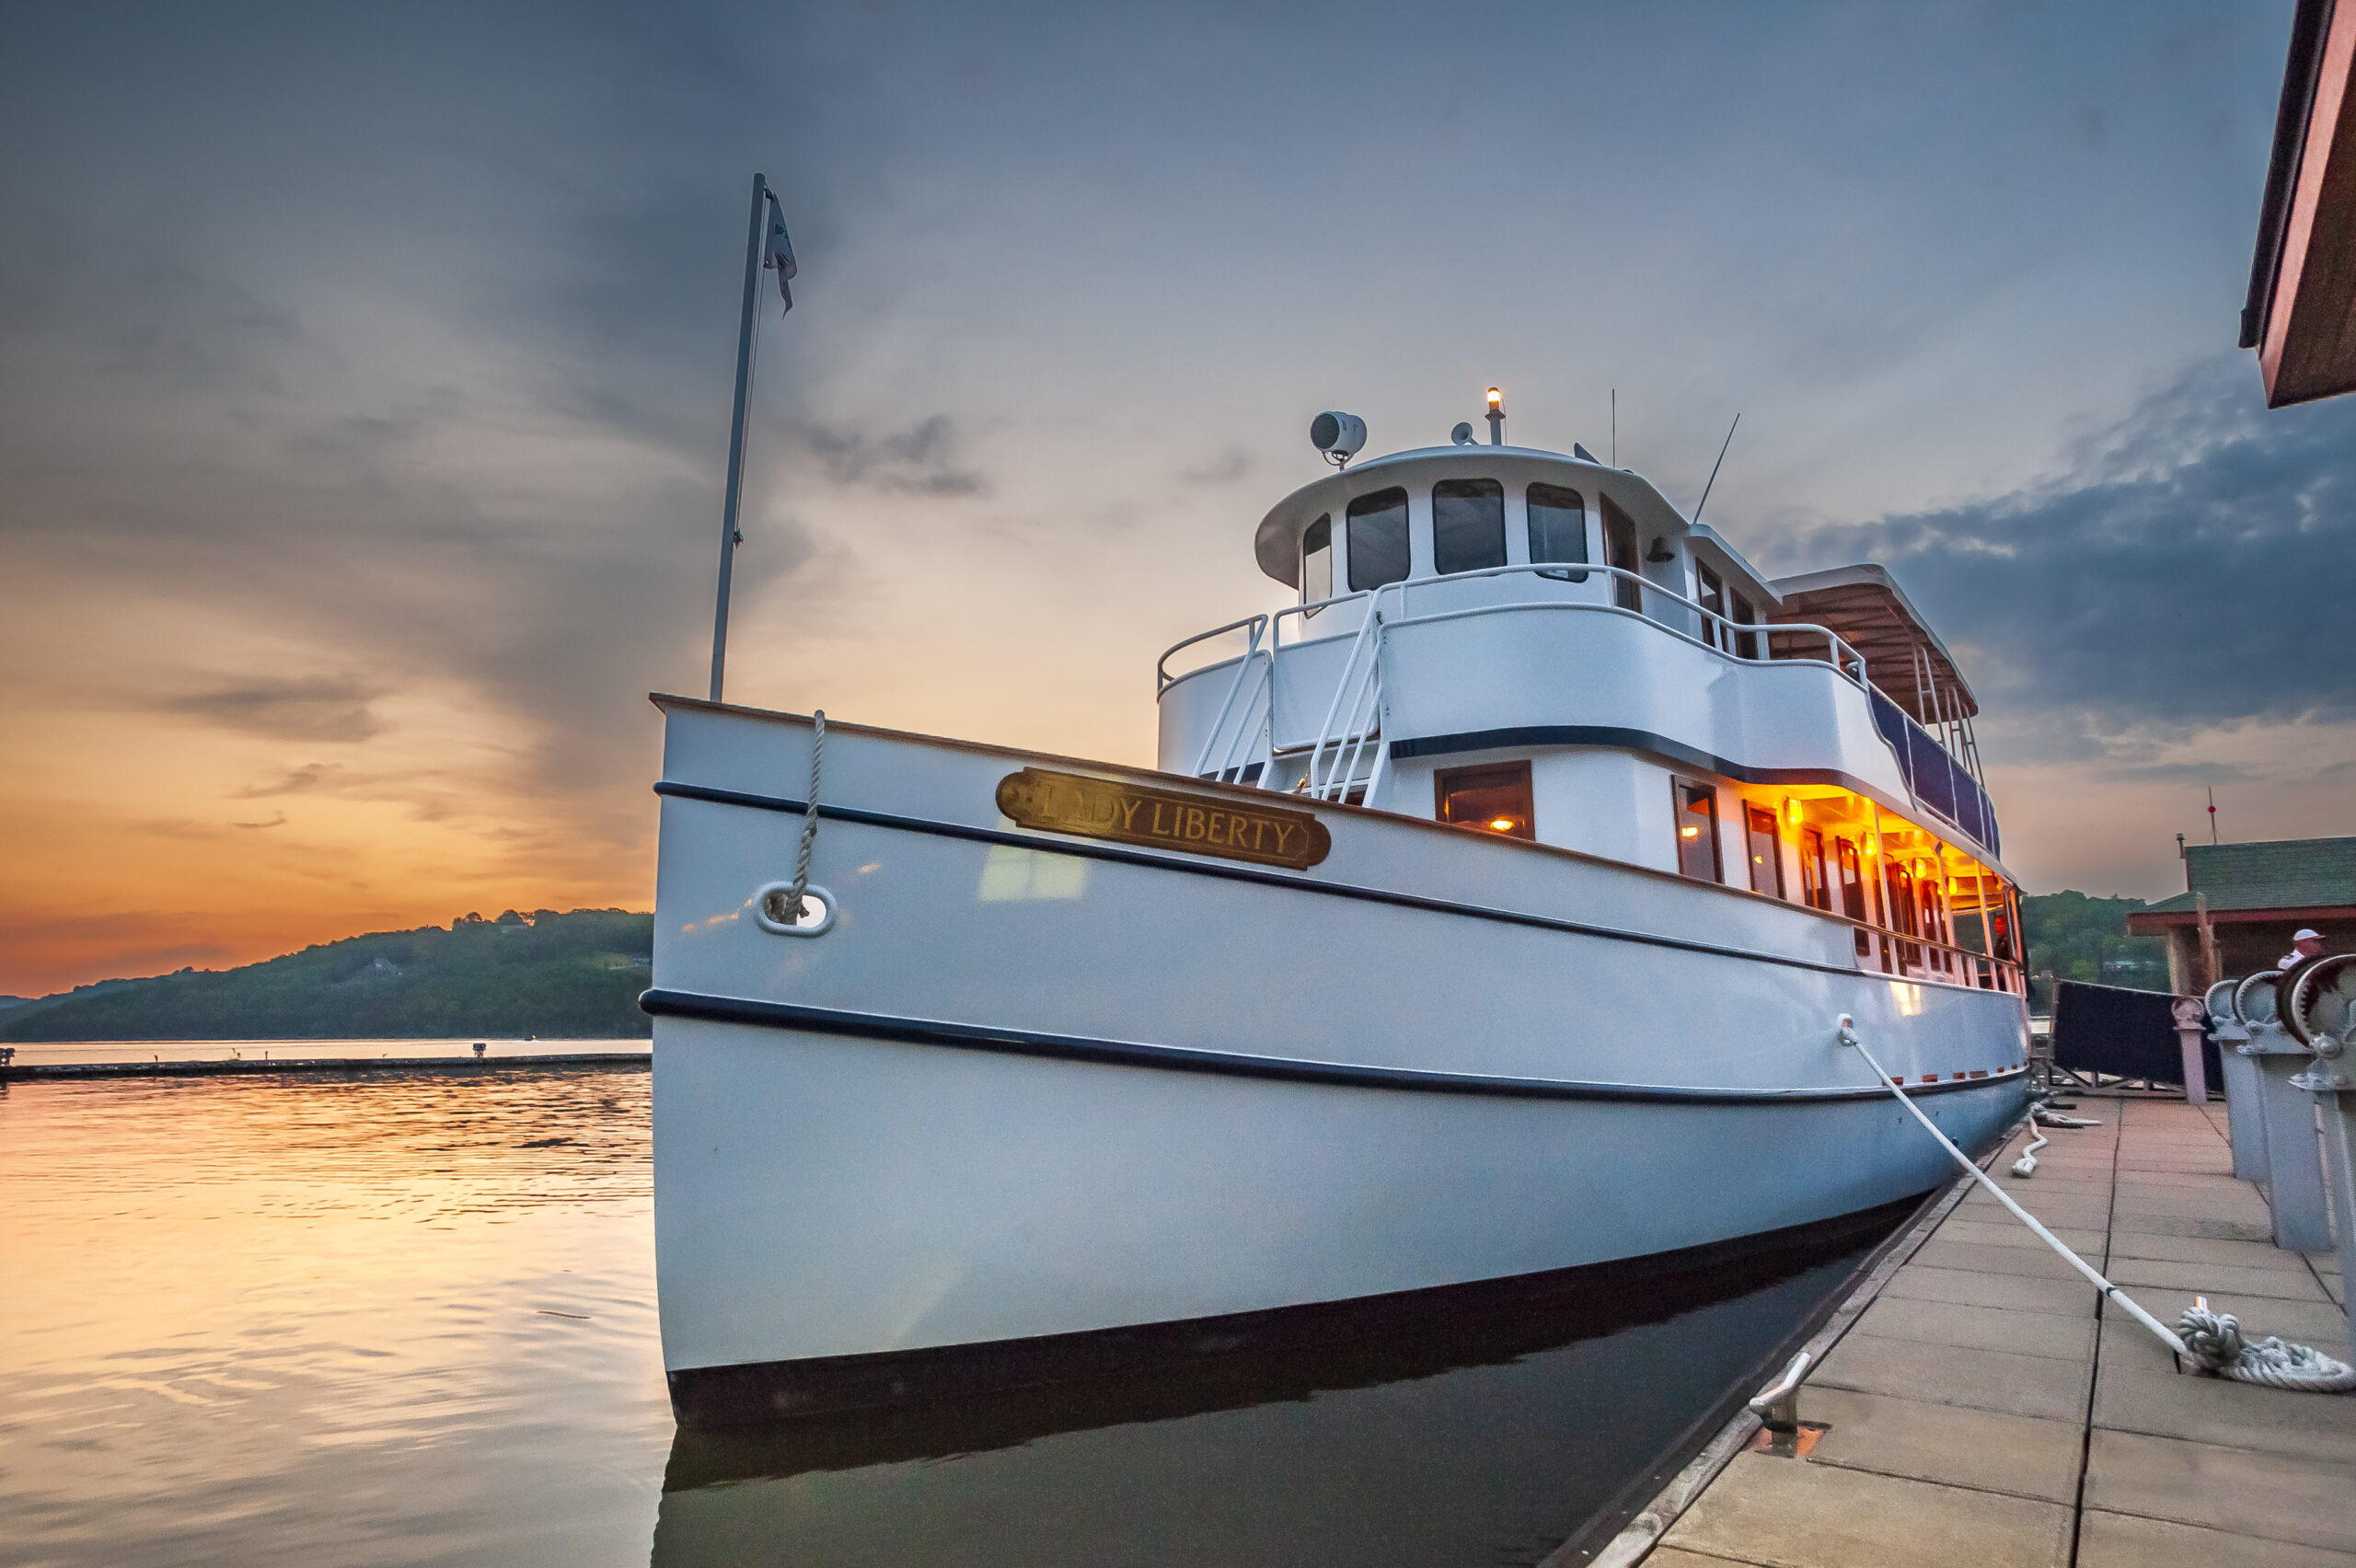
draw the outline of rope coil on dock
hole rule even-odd
[[[1842,1014],[1838,1026],[1839,1043],[1856,1049],[1883,1084],[1971,1178],[1983,1186],[2066,1262],[2177,1354],[2212,1375],[2256,1385],[2303,1391],[2342,1392],[2356,1389],[2356,1368],[2308,1346],[2290,1344],[2274,1336],[2253,1344],[2243,1338],[2236,1318],[2211,1310],[2201,1297],[2179,1317],[2179,1331],[2171,1331],[2060,1240],[2006,1193],[1944,1134],[1899,1086],[1863,1043],[1849,1015]],[[2045,1124],[2095,1124],[2065,1117],[2043,1121]]]

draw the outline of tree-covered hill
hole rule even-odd
[[[263,963],[222,972],[185,971],[149,979],[107,982],[0,1010],[0,1041],[488,1037],[596,1038],[648,1035],[651,1022],[635,1003],[648,982],[653,916],[616,910],[541,911],[525,916],[510,910],[492,921],[469,915],[445,928],[371,934],[313,947]]]
[[[2048,894],[2022,896],[2021,908],[2031,974],[2151,990],[2167,989],[2166,947],[2162,938],[2128,936],[2126,916],[2146,906],[2142,899],[2093,897],[2073,890]],[[2050,1004],[2051,980],[2040,979],[2032,982],[2032,1002],[2042,1007]]]

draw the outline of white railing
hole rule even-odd
[[[1345,659],[1325,717],[1311,747],[1304,778],[1306,791],[1315,799],[1345,801],[1357,767],[1380,733],[1382,640],[1381,589],[1376,589]],[[1376,747],[1361,802],[1372,807],[1388,754],[1388,745]],[[1330,762],[1325,759],[1328,745],[1334,749]]]
[[[1522,611],[1574,610],[1629,616],[1732,662],[1750,664],[1821,663],[1862,688],[1869,686],[1865,658],[1831,628],[1810,623],[1741,623],[1632,571],[1592,563],[1521,563],[1394,582],[1242,618],[1174,643],[1156,663],[1157,690],[1228,663],[1217,659],[1175,677],[1167,669],[1172,657],[1215,638],[1243,631],[1246,643],[1195,757],[1195,776],[1239,781],[1257,760],[1262,786],[1275,789],[1280,667],[1290,649],[1352,637],[1322,721],[1307,748],[1306,773],[1296,787],[1320,799],[1345,801],[1372,752],[1362,799],[1370,804],[1386,769],[1389,748],[1379,742],[1384,634],[1398,628]],[[1484,579],[1530,576],[1593,587],[1572,597],[1560,594],[1414,612],[1414,598]],[[1305,636],[1310,617],[1334,606],[1362,603],[1365,611],[1353,632],[1314,639]],[[1824,659],[1775,657],[1770,639],[1776,634],[1823,639]],[[1677,612],[1692,619],[1701,635],[1663,618]],[[1295,617],[1299,622],[1288,642],[1285,623]]]

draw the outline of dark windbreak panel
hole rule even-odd
[[[2002,854],[1993,807],[1969,771],[1891,700],[1878,691],[1869,690],[1868,694],[1876,727],[1893,750],[1913,794],[1921,801],[1970,835],[1993,854]]]

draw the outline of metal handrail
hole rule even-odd
[[[1265,613],[1250,616],[1185,639],[1165,650],[1157,661],[1157,694],[1178,679],[1184,678],[1170,676],[1166,668],[1168,660],[1176,653],[1193,645],[1246,627],[1256,627],[1252,636],[1255,645],[1257,639],[1256,624],[1271,618]],[[1188,671],[1189,675],[1199,672]]]
[[[1197,777],[1206,776],[1210,759],[1245,682],[1262,651],[1259,640],[1269,617],[1260,614],[1241,624],[1248,626],[1247,647],[1238,661],[1235,675],[1207,732],[1193,771]],[[1235,761],[1234,751],[1241,744],[1244,730],[1240,723],[1237,734],[1230,742],[1218,771],[1222,782]],[[1244,718],[1248,719],[1257,694],[1245,704]],[[1271,656],[1270,696],[1273,706],[1273,660]]]
[[[1279,609],[1271,615],[1269,647],[1282,648],[1282,625],[1287,617],[1308,617],[1331,605],[1395,594],[1402,613],[1388,623],[1394,627],[1483,614],[1530,608],[1575,608],[1601,610],[1645,618],[1667,632],[1740,663],[1826,663],[1861,686],[1868,685],[1865,657],[1831,628],[1812,623],[1740,623],[1634,572],[1619,568],[1584,563],[1529,562],[1403,580]],[[1824,638],[1836,657],[1824,661],[1747,657],[1665,623],[1648,612],[1626,610],[1607,596],[1519,601],[1414,616],[1407,613],[1407,593],[1415,589],[1507,575],[1553,575],[1575,570],[1584,574],[1629,581],[1640,591],[1690,610],[1729,634],[1765,637],[1771,632],[1810,633]],[[1233,630],[1240,621],[1218,630]]]

